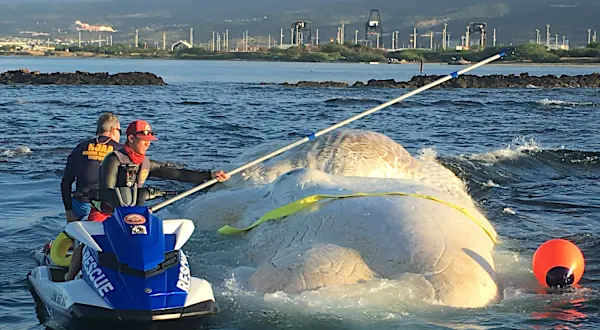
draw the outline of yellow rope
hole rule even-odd
[[[218,233],[226,235],[234,235],[243,233],[257,226],[266,221],[279,219],[295,213],[317,202],[325,199],[358,197],[373,196],[384,196],[395,195],[420,198],[427,199],[441,203],[451,207],[461,212],[471,219],[476,224],[491,238],[494,243],[497,243],[496,236],[497,235],[493,229],[489,230],[475,217],[465,208],[432,196],[419,194],[398,192],[366,193],[359,192],[347,195],[315,195],[309,196],[285,205],[273,210],[269,211],[248,227],[240,229],[226,225],[219,229]]]

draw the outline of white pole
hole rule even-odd
[[[336,129],[370,114],[390,106],[394,104],[459,76],[502,57],[506,54],[499,53],[457,72],[455,72],[394,99],[377,106],[338,123],[320,131],[288,145],[235,169],[227,173],[231,176],[265,160],[271,158]],[[154,212],[170,204],[218,182],[218,179],[213,179],[171,198],[160,203],[158,203],[150,207],[150,211]]]

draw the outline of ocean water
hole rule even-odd
[[[211,281],[223,313],[207,321],[204,327],[219,329],[331,328],[437,329],[600,328],[599,266],[600,154],[600,89],[521,89],[432,89],[352,123],[346,127],[381,132],[405,147],[411,154],[435,157],[465,181],[471,195],[499,233],[501,242],[497,250],[497,269],[503,281],[505,298],[500,304],[478,309],[456,309],[439,306],[397,306],[376,310],[364,307],[361,301],[341,302],[310,293],[296,297],[279,294],[259,295],[242,290],[230,273],[236,258],[215,258],[216,252],[232,249],[234,243],[209,232],[197,232],[185,248],[191,258],[192,272]],[[149,148],[152,159],[174,162],[195,169],[219,168],[248,148],[273,140],[293,141],[400,95],[406,90],[366,88],[289,88],[267,83],[296,82],[300,80],[365,81],[371,78],[405,80],[418,73],[418,65],[234,62],[102,59],[42,59],[13,57],[0,59],[0,71],[23,68],[45,72],[82,70],[96,72],[150,71],[164,78],[169,86],[155,87],[83,86],[0,86],[0,209],[3,215],[0,230],[0,325],[2,329],[44,329],[24,277],[35,264],[29,253],[57,235],[66,223],[60,195],[60,181],[66,157],[77,142],[93,134],[97,117],[104,111],[115,111],[124,125],[136,118],[149,119],[160,140]],[[552,238],[567,238],[580,246],[586,258],[586,269],[579,287],[568,292],[549,294],[540,291],[530,270],[532,255],[540,244]],[[471,72],[477,74],[528,72],[533,75],[554,74],[582,74],[600,71],[600,67],[526,66],[489,65]],[[457,67],[425,64],[425,74],[447,74]],[[152,180],[150,184],[182,190],[192,186],[182,183]],[[190,201],[189,197],[160,212],[174,216]]]

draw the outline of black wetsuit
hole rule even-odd
[[[200,184],[213,178],[210,171],[200,171],[172,168],[153,161],[146,157],[143,159],[142,163],[138,165],[133,163],[125,151],[123,149],[115,151],[107,156],[101,164],[98,185],[99,190],[111,189],[117,187],[133,187],[136,183],[138,188],[142,187],[145,181],[148,176],[159,178]],[[112,214],[114,205],[100,195],[92,201],[93,207],[90,213],[89,219],[93,221],[102,221],[110,214]]]
[[[92,139],[86,140],[77,145],[68,157],[61,184],[61,191],[63,203],[66,210],[72,210],[72,193],[80,201],[85,203],[89,202],[86,197],[88,191],[97,187],[99,169],[104,158],[114,150],[122,149],[122,145],[106,136],[99,136]],[[71,191],[73,182],[77,182],[75,192]]]
[[[198,171],[192,170],[171,168],[156,162],[149,160],[149,168],[147,174],[143,173],[143,166],[134,169],[134,176],[133,181],[142,180],[137,183],[140,188],[147,176],[184,182],[188,182],[200,184],[212,178],[210,171]],[[100,173],[98,185],[98,189],[121,187],[128,186],[127,181],[127,173],[123,168],[123,164],[119,159],[116,153],[110,153],[104,160],[100,169]],[[122,149],[120,152],[125,153]]]

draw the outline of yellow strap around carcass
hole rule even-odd
[[[312,195],[293,202],[268,212],[261,217],[250,226],[246,228],[239,229],[226,225],[219,229],[218,233],[226,235],[233,235],[240,234],[253,228],[264,222],[285,217],[295,213],[321,200],[327,199],[374,196],[382,196],[395,195],[420,198],[427,199],[441,203],[451,207],[463,213],[482,229],[491,238],[494,243],[497,243],[496,238],[496,233],[493,228],[488,229],[474,216],[465,208],[432,196],[412,193],[394,192],[370,193],[362,193],[360,192],[347,195]]]

